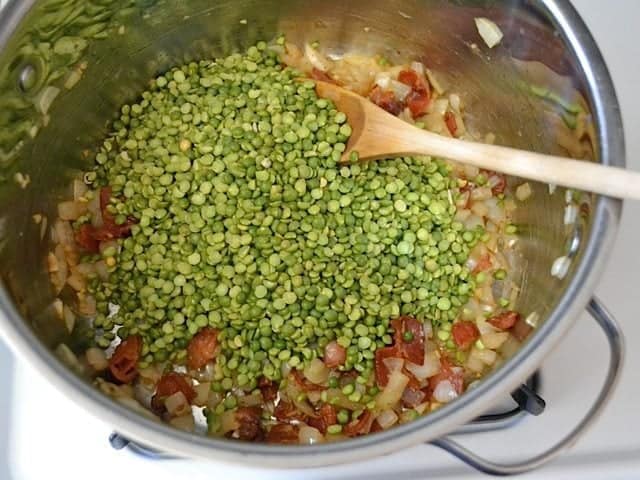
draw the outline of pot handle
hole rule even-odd
[[[531,458],[512,463],[499,463],[483,458],[456,442],[446,437],[430,443],[453,455],[475,469],[491,475],[506,476],[524,473],[539,468],[552,460],[564,450],[574,444],[587,430],[600,415],[615,389],[616,384],[620,376],[624,355],[624,342],[622,333],[615,319],[603,305],[597,297],[593,297],[588,305],[587,310],[599,325],[607,339],[610,352],[610,360],[605,381],[594,403],[580,422],[570,433],[557,443],[542,453]]]

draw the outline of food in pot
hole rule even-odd
[[[136,104],[125,105],[95,157],[96,167],[74,182],[74,198],[59,204],[48,268],[68,328],[74,329],[76,315],[89,320],[88,347],[77,362],[102,390],[133,408],[143,408],[177,428],[200,432],[197,420],[205,418],[207,435],[284,444],[309,444],[363,435],[415,419],[453,400],[501,361],[532,330],[512,308],[518,292],[511,273],[516,228],[508,222],[516,203],[502,175],[433,158],[399,158],[367,163],[339,164],[351,131],[344,113],[316,95],[313,79],[338,82],[363,94],[389,112],[443,135],[466,136],[461,97],[445,92],[421,63],[393,66],[379,58],[351,56],[330,60],[308,45],[302,50],[281,40],[271,45],[260,43],[242,54],[177,67],[153,80]]]

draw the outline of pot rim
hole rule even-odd
[[[386,431],[345,441],[303,447],[257,444],[195,436],[147,419],[112,401],[87,382],[78,377],[60,363],[51,351],[42,344],[17,311],[5,290],[0,290],[0,333],[14,352],[34,366],[57,388],[90,413],[113,426],[120,433],[133,440],[152,447],[165,449],[183,456],[251,464],[259,466],[286,468],[311,467],[350,462],[389,453],[443,436],[459,425],[469,421],[486,410],[497,397],[515,389],[522,380],[532,373],[572,325],[589,300],[608,257],[617,231],[622,202],[608,197],[597,197],[593,215],[593,223],[583,257],[570,283],[555,309],[527,343],[499,369],[483,379],[479,385],[453,402],[424,417]],[[533,7],[552,21],[579,62],[587,84],[587,95],[594,108],[594,118],[598,132],[599,156],[604,164],[625,167],[625,149],[621,115],[613,83],[603,58],[586,25],[568,0],[538,0]],[[4,48],[23,17],[38,0],[9,1],[0,18],[0,50]]]

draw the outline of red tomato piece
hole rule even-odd
[[[424,94],[428,97],[430,96],[430,88],[428,82],[414,70],[404,70],[399,73],[398,77],[398,81],[412,88],[416,92]]]
[[[383,387],[387,385],[390,373],[384,362],[385,358],[400,358],[400,355],[395,346],[390,347],[378,348],[375,353],[375,372],[376,382],[379,387]]]
[[[428,95],[419,92],[413,91],[407,96],[406,103],[409,108],[414,119],[419,117],[427,113],[430,103],[430,99]]]
[[[299,426],[285,423],[283,423],[273,425],[267,433],[266,438],[267,443],[288,444],[299,444]]]
[[[401,357],[417,365],[423,365],[424,361],[424,331],[422,323],[412,317],[404,316],[393,320],[391,324],[395,331],[394,338],[394,345],[401,354]]]
[[[353,421],[346,425],[343,429],[344,434],[350,437],[353,437],[368,434],[375,419],[373,415],[370,410],[365,410],[359,417],[359,418]]]
[[[452,112],[448,111],[444,114],[444,120],[447,127],[452,136],[455,136],[457,132],[458,128],[457,123],[455,116]]]
[[[396,116],[400,114],[404,109],[404,105],[397,100],[393,92],[383,90],[377,86],[371,92],[369,97],[371,101],[388,112]]]
[[[346,349],[340,345],[335,341],[331,341],[326,345],[325,349],[324,362],[327,368],[334,368],[340,366],[344,364],[346,360]]]
[[[460,321],[453,324],[452,333],[455,344],[461,349],[465,350],[469,349],[480,336],[480,333],[476,325],[470,321]]]
[[[201,368],[214,359],[218,343],[217,339],[219,331],[210,327],[204,327],[191,339],[187,347],[187,362],[190,369],[197,369]]]
[[[138,376],[137,365],[142,349],[142,338],[136,334],[125,339],[118,345],[109,361],[109,369],[112,376],[118,381],[125,384],[131,383]]]
[[[512,328],[520,318],[520,314],[516,312],[512,311],[508,311],[500,314],[496,316],[492,317],[487,320],[488,323],[501,330],[508,330]]]
[[[99,242],[96,238],[97,231],[93,225],[89,224],[82,224],[78,230],[75,234],[75,241],[81,248],[87,252],[92,253],[99,253]]]

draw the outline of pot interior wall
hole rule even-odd
[[[485,133],[494,132],[497,143],[543,152],[566,153],[558,144],[558,123],[549,121],[549,116],[563,114],[562,108],[531,93],[530,84],[543,85],[569,99],[582,87],[582,73],[574,68],[575,61],[549,23],[525,2],[410,0],[326,0],[322,2],[298,0],[171,1],[165,0],[53,0],[34,2],[13,2],[7,14],[29,9],[0,55],[0,172],[4,180],[0,187],[1,248],[2,278],[16,305],[41,339],[52,347],[63,341],[74,345],[51,307],[53,296],[44,267],[48,234],[41,238],[42,225],[32,220],[35,213],[54,220],[56,203],[69,196],[69,179],[92,164],[95,147],[109,130],[109,123],[123,103],[135,100],[150,78],[177,64],[222,55],[283,33],[294,42],[319,41],[322,48],[333,52],[358,51],[384,55],[393,61],[418,59],[443,75],[449,85],[462,94],[467,107],[469,127],[482,139]],[[534,185],[533,199],[517,212],[516,222],[521,232],[519,265],[521,294],[516,308],[526,314],[538,312],[542,320],[553,309],[572,276],[572,269],[563,281],[549,276],[555,258],[571,253],[574,269],[581,259],[579,236],[589,234],[590,224],[586,213],[575,226],[564,225],[565,195],[561,189],[551,196],[546,185]],[[473,19],[478,16],[494,18],[506,34],[502,45],[490,51],[478,36]],[[47,105],[54,86],[60,90],[51,105]]]

